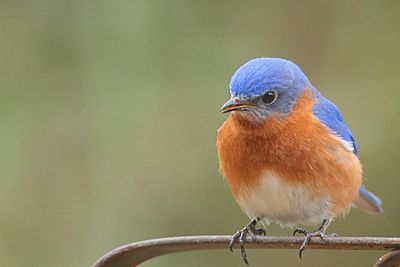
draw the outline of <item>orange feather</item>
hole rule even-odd
[[[278,115],[263,121],[258,121],[243,113],[233,111],[218,131],[217,143],[221,172],[226,177],[234,197],[238,200],[246,195],[247,190],[258,185],[263,173],[268,171],[277,174],[286,183],[295,186],[300,184],[307,187],[317,197],[324,197],[329,196],[332,202],[332,215],[335,216],[347,213],[358,194],[359,189],[362,183],[362,167],[356,155],[346,149],[344,141],[333,133],[312,114],[313,98],[310,90],[306,90],[296,103],[291,113],[283,119]]]

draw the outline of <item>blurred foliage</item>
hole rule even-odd
[[[400,185],[399,145],[400,49],[400,3],[396,1],[170,1],[153,0],[141,1],[41,1],[1,1],[0,12],[1,47],[0,52],[0,119],[2,125],[0,133],[0,266],[89,266],[106,251],[128,242],[164,236],[232,233],[248,221],[232,199],[226,183],[219,174],[215,144],[216,130],[225,118],[218,113],[220,105],[227,99],[230,76],[237,67],[250,58],[268,56],[289,58],[299,64],[318,88],[341,108],[360,145],[367,186],[383,198],[385,215],[373,217],[354,210],[345,220],[338,219],[329,229],[343,235],[398,236],[400,223],[398,190]],[[382,252],[326,251],[308,251],[300,262],[294,250],[251,250],[249,254],[252,266],[370,266]],[[142,266],[243,266],[237,250],[233,255],[227,249],[222,251],[185,253],[161,257],[150,261]],[[290,234],[290,230],[272,226],[268,234]]]

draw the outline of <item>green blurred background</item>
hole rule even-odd
[[[341,108],[358,141],[368,187],[383,199],[385,212],[382,216],[369,216],[355,209],[345,220],[338,219],[329,229],[345,236],[397,236],[400,231],[399,198],[400,172],[399,155],[400,75],[400,1],[164,1],[160,0],[124,1],[0,1],[0,8],[0,91],[1,141],[0,163],[0,266],[89,266],[104,253],[121,244],[157,237],[206,234],[230,234],[249,221],[233,201],[226,183],[219,173],[215,143],[217,130],[225,118],[217,110],[228,97],[228,84],[233,71],[248,59],[261,56],[285,57],[299,64],[317,88]],[[300,262],[296,250],[248,250],[252,266],[370,266],[384,252],[308,250]],[[233,254],[226,250],[167,255],[150,261],[142,266],[243,266],[238,251]],[[273,235],[288,235],[292,232],[272,225],[268,233]]]

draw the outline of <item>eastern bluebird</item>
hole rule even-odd
[[[301,225],[313,225],[322,223],[316,232],[308,232],[302,228],[296,229],[292,234],[301,233],[306,237],[299,251],[299,257],[313,236],[323,238],[330,235],[325,232],[334,217],[346,215],[352,206],[374,214],[382,213],[381,200],[362,185],[363,179],[362,166],[357,156],[358,147],[338,108],[315,88],[297,65],[288,60],[277,58],[257,58],[247,62],[234,73],[230,83],[231,98],[220,108],[222,113],[232,112],[218,131],[217,145],[221,172],[227,180],[233,195],[240,207],[251,219],[250,223],[233,235],[230,245],[231,250],[234,243],[239,240],[243,259],[248,265],[244,244],[247,234],[254,239],[256,234],[265,234],[265,230],[255,228],[260,220],[265,227],[274,221],[282,226],[295,227]]]

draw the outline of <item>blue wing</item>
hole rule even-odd
[[[358,146],[350,130],[345,123],[344,119],[339,110],[334,103],[325,98],[315,89],[315,91],[318,101],[313,107],[313,113],[319,120],[336,134],[353,146],[353,151],[356,155],[358,152]],[[378,214],[383,212],[382,205],[382,201],[375,195],[371,192],[366,189],[364,185],[360,189],[360,197],[355,200],[354,206],[359,208],[367,212],[374,214]]]
[[[318,93],[317,98],[318,96],[318,102],[314,105],[313,110],[314,115],[324,124],[336,134],[353,146],[353,151],[356,155],[358,152],[358,146],[354,138],[352,133],[345,123],[344,119],[336,105]]]

